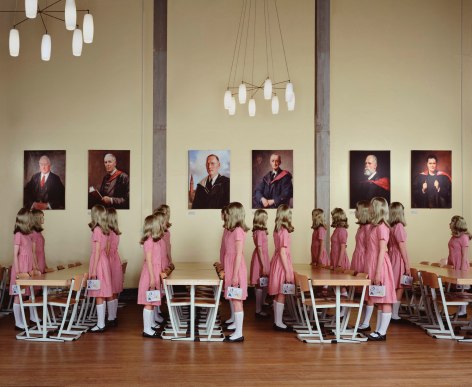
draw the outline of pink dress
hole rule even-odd
[[[232,286],[232,280],[233,276],[234,264],[236,257],[236,241],[242,241],[243,245],[243,252],[244,250],[244,243],[246,236],[246,232],[240,227],[236,227],[233,231],[229,231],[226,238],[224,259],[225,277],[224,276],[225,297],[227,300],[227,293],[228,287]],[[241,260],[238,275],[239,286],[242,290],[242,296],[241,300],[245,300],[247,297],[247,269],[243,253]]]
[[[356,233],[355,240],[356,242],[354,251],[352,256],[351,265],[350,269],[356,272],[360,273],[364,272],[364,265],[366,250],[366,239],[367,235],[366,233],[368,229],[368,225],[359,225],[358,229]]]
[[[397,222],[390,230],[390,237],[388,245],[388,249],[392,267],[394,282],[396,289],[403,288],[403,286],[401,283],[401,278],[405,273],[405,264],[399,247],[401,242],[406,242],[407,236],[403,224]]]
[[[161,290],[161,299],[163,294],[162,294],[160,274],[162,270],[162,259],[161,255],[163,250],[162,245],[166,243],[162,238],[155,243],[151,237],[148,237],[143,246],[145,255],[150,252],[151,254],[151,260],[156,290]],[[161,305],[161,301],[151,302],[146,302],[146,293],[150,288],[150,276],[146,260],[144,260],[138,287],[138,305],[150,305],[157,306]]]
[[[319,226],[318,228],[313,230],[312,237],[311,249],[312,259],[312,263],[318,263],[316,260],[318,256],[321,245],[321,241],[325,240],[327,231],[323,226]],[[329,258],[327,252],[324,247],[320,257],[321,262],[320,263],[322,265],[329,265]]]
[[[369,245],[368,249],[369,253],[366,257],[366,266],[368,266],[368,271],[369,277],[372,281],[374,280],[377,267],[377,263],[380,250],[380,241],[383,240],[388,244],[390,232],[388,226],[383,223],[376,226],[370,226]],[[384,256],[381,274],[380,277],[381,284],[386,287],[384,297],[373,297],[365,296],[375,303],[384,304],[382,303],[391,304],[396,302],[396,291],[391,264],[388,252],[386,252]]]
[[[169,266],[170,262],[168,258],[168,251],[170,248],[170,239],[171,235],[169,230],[167,230],[164,234],[163,238],[164,243],[161,244],[162,250],[161,261],[162,259],[161,266],[163,270],[167,268]]]
[[[339,257],[342,245],[347,245],[347,239],[348,235],[347,233],[347,229],[342,227],[336,227],[331,237],[331,248],[330,257],[331,263],[335,268],[340,267],[346,270],[350,268],[349,259],[345,250],[343,257]]]
[[[226,239],[229,233],[229,232],[225,227],[224,230],[222,237],[220,249],[220,262],[224,269],[224,259],[225,253]]]
[[[448,245],[449,251],[448,260],[448,264],[453,265],[455,270],[469,270],[469,260],[466,261],[465,265],[463,265],[462,260],[462,247],[469,247],[469,238],[467,234],[462,234],[461,236],[457,237],[452,236],[449,241]]]
[[[288,230],[282,227],[281,229],[273,234],[275,247],[275,251],[271,261],[269,280],[269,287],[268,291],[269,295],[277,295],[281,293],[281,287],[286,281],[286,275],[281,258],[280,251],[282,247],[285,247],[289,274],[293,275],[293,268],[290,247],[291,242]]]
[[[121,260],[120,256],[118,252],[118,247],[120,239],[120,236],[115,233],[114,231],[110,230],[109,239],[109,253],[108,255],[110,267],[111,277],[112,290],[113,294],[117,294],[123,291],[123,273],[121,264]]]
[[[251,265],[251,285],[258,285],[259,283],[260,274],[262,273],[263,267],[261,267],[259,259],[257,253],[257,249],[259,246],[262,250],[262,260],[266,268],[270,268],[270,263],[268,249],[268,240],[267,235],[265,230],[255,230],[253,233],[253,240],[256,247],[253,252],[252,256]]]
[[[106,254],[106,249],[108,240],[108,236],[104,234],[99,226],[96,226],[92,232],[92,250],[89,268],[90,276],[95,263],[95,243],[99,243],[100,247],[99,256],[95,274],[98,280],[100,280],[100,290],[89,290],[87,294],[91,297],[111,297],[112,293],[111,274],[110,269],[109,260]]]
[[[33,268],[33,254],[32,247],[33,241],[32,234],[25,235],[20,232],[16,232],[14,235],[14,245],[19,245],[18,260],[18,272],[16,271],[14,263],[12,264],[10,284],[10,289],[9,294],[13,295],[12,285],[16,285],[16,277],[18,273],[23,273],[30,272]],[[30,289],[28,286],[25,290],[25,295],[30,295]]]
[[[33,240],[35,243],[35,251],[39,269],[43,274],[45,271],[46,266],[45,257],[45,251],[44,247],[45,243],[45,240],[41,232],[33,231],[31,235],[32,235]]]

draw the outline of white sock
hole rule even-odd
[[[97,323],[96,325],[101,329],[105,327],[105,314],[106,304],[105,302],[100,305],[96,305],[97,317]]]
[[[18,303],[14,303],[13,305],[13,309],[15,321],[15,325],[20,328],[25,328],[25,323],[24,325],[23,321],[20,304]]]
[[[162,323],[164,319],[163,318],[160,314],[160,306],[155,306],[154,309],[154,320],[159,323]]]
[[[257,288],[255,289],[256,307],[256,313],[260,313],[262,309],[262,297],[263,293],[262,289]]]
[[[107,304],[108,321],[110,321],[114,320],[113,314],[113,310],[114,304],[113,299],[112,301],[108,301]]]
[[[234,333],[230,336],[230,339],[233,340],[237,339],[243,336],[242,333],[243,327],[244,313],[243,311],[241,312],[235,312],[234,316],[236,328]]]
[[[392,308],[392,319],[400,319],[400,316],[398,314],[401,303],[402,302],[396,301],[398,302],[393,303]]]
[[[275,320],[276,325],[282,328],[286,328],[288,326],[283,323],[283,318],[282,318],[284,310],[284,305],[285,304],[274,301],[274,302],[276,305],[275,309],[276,311],[276,322]]]
[[[467,314],[466,305],[460,305],[458,311],[458,315],[460,316],[466,314]]]
[[[344,317],[345,316],[346,308],[347,307],[341,307],[340,310],[340,317]]]
[[[364,309],[365,311],[364,320],[360,326],[358,327],[364,329],[368,327],[370,324],[370,320],[373,312],[374,306],[367,305]]]
[[[381,318],[381,322],[380,326],[377,330],[378,333],[382,335],[386,335],[387,330],[392,316],[392,313],[382,313]]]
[[[234,322],[234,309],[233,305],[231,301],[229,301],[231,313],[231,315],[229,319],[225,321],[226,324],[230,324]]]
[[[30,320],[34,322],[38,322],[39,320],[37,312],[37,308],[34,306],[29,306],[30,316]]]
[[[236,323],[234,322],[229,325],[227,327],[228,330],[235,330],[236,328]]]
[[[382,314],[383,314],[382,310],[378,310],[377,317],[376,327],[375,332],[378,332],[380,328],[382,318]]]
[[[116,319],[117,317],[118,303],[118,299],[114,299],[116,300],[113,300],[113,318]]]
[[[153,311],[145,308],[143,308],[143,321],[144,329],[143,331],[148,334],[153,335],[154,333],[153,329],[152,331]]]
[[[345,292],[341,292],[340,295],[345,297],[349,296],[348,295],[347,291],[343,291]]]

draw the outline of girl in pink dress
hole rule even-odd
[[[98,279],[100,282],[100,290],[88,290],[88,296],[96,298],[97,324],[88,331],[96,334],[105,331],[105,316],[106,304],[105,299],[112,297],[112,288],[110,266],[106,251],[108,242],[109,229],[108,226],[106,209],[100,205],[94,205],[91,210],[91,221],[88,225],[92,231],[92,235],[91,239],[92,245],[92,250],[89,267],[90,275],[90,279]]]
[[[347,234],[348,222],[347,217],[344,211],[340,208],[336,208],[331,211],[332,221],[331,227],[335,228],[335,229],[331,237],[331,242],[330,261],[334,268],[340,267],[344,269],[349,269],[350,265],[346,250],[347,244],[348,232]]]
[[[324,213],[322,209],[314,209],[312,212],[312,227],[313,231],[312,235],[311,252],[311,264],[319,266],[323,265],[325,266],[329,266],[329,258],[326,250],[325,243],[326,235],[328,227],[325,222]]]
[[[45,257],[45,240],[42,234],[44,221],[44,213],[40,210],[34,209],[31,211],[33,220],[32,231],[32,237],[35,243],[35,250],[39,271],[44,274],[47,267]]]
[[[226,240],[224,262],[225,271],[224,284],[225,289],[224,293],[226,298],[233,304],[234,314],[234,323],[227,328],[234,329],[234,334],[225,337],[225,342],[240,342],[244,341],[243,330],[244,310],[243,312],[243,302],[247,297],[247,270],[243,252],[246,233],[249,229],[245,223],[245,213],[244,208],[241,203],[233,202],[228,205],[228,215],[227,228],[229,232]],[[228,290],[229,286],[242,288],[242,295],[241,299],[228,299]]]
[[[17,275],[24,277],[28,277],[34,274],[40,274],[39,271],[35,253],[35,243],[32,237],[32,213],[27,209],[23,208],[17,213],[14,231],[14,256],[11,271],[10,287],[9,294],[14,296],[13,287],[16,283]],[[19,301],[19,297],[15,294],[14,298],[13,309],[15,321],[15,330],[25,330],[25,322],[22,315]],[[35,307],[32,311],[30,308],[30,320],[34,322],[38,321]],[[30,290],[28,286],[23,294],[30,295]]]
[[[252,256],[251,265],[251,284],[255,286],[256,308],[256,318],[263,318],[267,317],[267,313],[262,310],[263,302],[265,299],[267,292],[267,286],[261,287],[259,282],[261,277],[268,277],[270,268],[270,263],[268,250],[267,225],[268,216],[266,211],[262,209],[255,210],[253,221],[253,239],[255,246]]]
[[[226,227],[228,211],[226,206],[221,209],[221,219],[223,222],[223,233],[221,241],[220,250],[220,263],[223,267],[224,270],[224,258],[225,250],[224,252],[225,245],[225,241],[228,234],[228,231]]]
[[[107,299],[108,318],[107,325],[115,327],[117,324],[118,296],[123,290],[123,274],[121,258],[118,252],[118,247],[121,233],[119,229],[117,212],[115,208],[109,207],[111,208],[107,208],[107,220],[109,231],[107,250],[107,255],[109,259],[110,271],[111,275],[112,297]]]
[[[160,300],[152,302],[146,301],[146,292],[151,289],[161,290],[161,285],[160,274],[162,270],[162,253],[163,249],[161,245],[166,243],[164,242],[165,214],[158,212],[153,215],[147,216],[144,222],[142,237],[140,242],[143,246],[144,250],[144,261],[141,273],[138,290],[138,305],[144,305],[143,312],[143,323],[144,327],[142,335],[149,338],[158,338],[160,337],[156,329],[160,327],[154,323],[153,308],[161,304]]]
[[[465,219],[461,216],[453,216],[450,223],[451,234],[452,234],[448,244],[449,253],[447,263],[453,266],[455,270],[469,270],[468,250],[470,241],[472,237],[468,231]],[[460,306],[457,312],[458,317],[467,317],[466,306],[465,306]]]
[[[290,233],[294,231],[292,224],[292,214],[290,209],[287,205],[283,204],[278,207],[276,215],[274,233],[273,235],[275,247],[275,251],[271,262],[269,278],[269,295],[276,296],[273,303],[274,313],[274,324],[273,326],[274,330],[292,332],[293,328],[284,324],[282,319],[284,308],[285,296],[281,291],[283,283],[294,283],[294,275],[290,250]]]
[[[370,220],[369,211],[369,201],[363,200],[364,201],[359,201],[356,205],[355,215],[357,219],[357,223],[359,226],[355,238],[356,243],[351,262],[351,269],[358,273],[364,272],[365,264],[366,246],[366,242],[368,226]]]
[[[368,273],[374,285],[385,285],[385,296],[381,297],[369,297],[369,305],[378,304],[377,328],[367,338],[371,341],[386,341],[386,334],[392,315],[392,305],[396,300],[395,286],[391,264],[387,248],[390,233],[389,229],[388,218],[389,213],[388,204],[385,198],[376,197],[371,200],[370,208],[371,222],[370,242],[368,262],[371,266]],[[368,313],[366,309],[366,318]]]
[[[397,301],[393,304],[392,311],[392,322],[397,322],[401,320],[400,316],[398,314],[403,293],[403,286],[401,283],[401,279],[404,274],[411,276],[409,260],[406,244],[407,237],[405,229],[406,223],[404,213],[404,206],[398,202],[394,202],[390,204],[389,219],[389,223],[391,227],[390,232],[390,237],[388,245],[388,250],[391,262],[396,292]]]

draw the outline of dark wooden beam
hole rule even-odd
[[[166,114],[167,102],[166,91],[167,87],[167,0],[154,0],[153,68],[153,209],[166,202],[166,142],[167,120]]]

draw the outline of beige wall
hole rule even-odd
[[[358,1],[334,0],[332,4],[331,69],[331,152],[332,180],[331,205],[347,208],[348,204],[347,185],[349,169],[348,163],[349,151],[366,149],[391,150],[391,172],[392,200],[402,202],[406,208],[410,255],[412,260],[438,260],[448,255],[447,243],[450,236],[448,225],[451,215],[464,213],[463,202],[470,198],[470,179],[463,181],[463,169],[470,174],[470,164],[464,164],[461,119],[461,2],[438,0],[390,1],[362,0]],[[412,210],[410,202],[410,151],[415,149],[450,149],[453,153],[453,208],[449,210]],[[351,212],[351,221],[349,252],[354,248],[355,220]],[[337,188],[335,182],[341,182]]]
[[[9,137],[8,147],[1,155],[4,164],[9,166],[2,181],[10,182],[2,186],[3,211],[6,227],[0,229],[0,263],[10,263],[12,259],[12,232],[16,211],[22,206],[23,166],[23,150],[66,149],[66,211],[47,211],[45,218],[46,258],[50,265],[88,259],[90,250],[89,212],[87,208],[87,161],[89,149],[131,149],[131,193],[130,211],[119,211],[119,220],[123,235],[120,250],[123,258],[129,261],[129,273],[126,284],[134,286],[139,276],[142,256],[139,240],[143,216],[151,210],[152,110],[152,1],[101,0],[90,4],[96,25],[94,43],[84,46],[82,57],[73,57],[71,51],[71,33],[66,31],[62,23],[51,21],[48,25],[52,39],[52,60],[47,64],[40,60],[41,25],[39,20],[24,23],[20,30],[21,47],[18,59],[6,56],[3,49],[2,60],[9,78],[8,89],[2,88],[2,98],[7,97],[7,127],[2,126],[2,148],[4,138]]]
[[[471,175],[472,157],[472,101],[472,0],[464,0],[462,3],[462,125],[464,161],[464,215],[471,225],[472,221],[472,203],[470,199],[472,192],[472,179]]]
[[[281,106],[279,116],[272,116],[269,104],[258,95],[256,99],[257,109],[256,117],[250,118],[247,113],[247,105],[238,105],[236,115],[231,118],[223,108],[223,97],[230,69],[239,16],[242,2],[230,0],[175,0],[169,1],[168,28],[168,118],[167,191],[168,203],[172,209],[173,259],[185,261],[214,261],[218,259],[222,229],[219,210],[202,210],[192,211],[187,209],[187,151],[193,149],[231,149],[231,201],[241,201],[246,210],[246,223],[252,226],[251,195],[251,149],[294,149],[294,205],[293,216],[295,229],[292,253],[295,261],[306,261],[309,250],[311,213],[314,194],[314,122],[314,2],[306,0],[294,2],[286,0],[278,1],[290,72],[296,90],[297,104],[295,112],[287,112],[286,106]],[[255,70],[255,80],[264,81],[265,58],[262,54],[264,41],[259,39],[258,64]],[[245,248],[245,257],[249,264],[253,247],[252,240],[248,237]],[[275,210],[271,210],[269,216],[269,229],[273,229]],[[284,63],[277,60],[275,65],[279,72],[284,71]],[[259,26],[264,26],[262,17]]]

